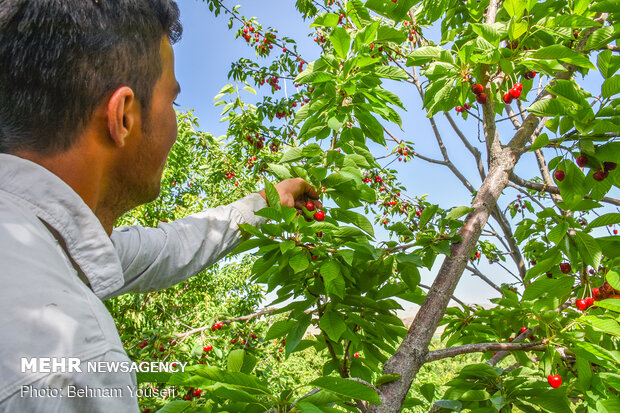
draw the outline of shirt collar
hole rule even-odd
[[[98,297],[104,297],[121,288],[124,284],[120,260],[109,237],[93,212],[76,192],[60,178],[45,168],[33,162],[13,155],[0,153],[0,190],[12,194],[15,201],[31,211],[53,228],[62,238],[71,257],[80,268],[88,280],[93,291]]]

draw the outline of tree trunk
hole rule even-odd
[[[401,379],[380,386],[380,395],[383,406],[371,405],[371,411],[384,413],[391,412],[399,412],[417,373],[424,362],[431,340],[438,325],[445,313],[446,308],[479,238],[498,200],[509,181],[509,177],[520,156],[509,147],[502,149],[495,155],[490,169],[472,204],[473,211],[467,216],[464,227],[459,231],[463,241],[452,245],[450,257],[446,257],[438,274],[400,347],[384,366],[384,374],[401,374]]]

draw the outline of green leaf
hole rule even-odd
[[[289,260],[289,265],[293,270],[295,274],[303,271],[307,269],[309,265],[309,262],[305,254],[300,251],[292,256]]]
[[[620,361],[616,355],[612,352],[596,344],[586,341],[574,341],[573,344],[593,356],[597,359],[595,362],[598,362],[598,360],[607,360],[617,364]]]
[[[397,80],[403,80],[409,78],[408,74],[402,69],[398,67],[390,66],[378,66],[373,68],[373,74],[379,77],[392,79]]]
[[[536,139],[532,145],[530,149],[532,152],[542,148],[548,144],[549,143],[549,139],[547,134],[545,133],[541,133]]]
[[[575,163],[565,160],[558,165],[557,169],[565,171],[565,177],[561,182],[556,180],[556,183],[560,190],[560,194],[567,208],[564,209],[572,209],[577,204],[582,201],[586,194],[585,177],[583,173]]]
[[[606,98],[610,98],[610,97],[620,93],[620,75],[615,75],[603,81],[602,88],[602,96]]]
[[[410,9],[414,6],[417,0],[401,0],[394,2],[391,0],[369,0],[365,3],[365,7],[378,13],[383,16],[398,22],[405,18]]]
[[[371,140],[384,146],[385,146],[384,132],[383,127],[375,117],[368,111],[362,108],[356,109],[358,108],[354,109],[354,114],[360,124],[360,126],[365,136]]]
[[[293,177],[288,168],[282,165],[271,163],[267,163],[268,167],[273,173],[275,175],[280,179],[284,180],[285,179],[291,178]]]
[[[241,349],[235,349],[230,352],[228,356],[228,360],[227,367],[228,371],[236,372],[240,372],[243,365],[245,355],[245,351]]]
[[[353,211],[344,209],[336,208],[331,208],[330,211],[330,215],[335,219],[342,222],[354,224],[355,225],[370,235],[374,237],[374,230],[372,225],[370,221],[363,215]]]
[[[338,56],[343,59],[346,58],[349,51],[351,41],[351,37],[347,31],[344,27],[336,27],[330,36],[331,41],[335,51]]]
[[[497,22],[498,23],[491,24],[481,23],[483,24],[478,23],[470,24],[474,32],[492,44],[495,45],[499,44],[500,39],[504,37],[507,29],[505,24]]]
[[[311,403],[307,402],[299,402],[295,404],[296,407],[300,409],[302,413],[323,413],[323,410]]]
[[[407,56],[407,66],[411,66],[424,64],[432,59],[437,59],[444,50],[443,48],[435,46],[425,46],[414,50],[412,53]]]
[[[363,44],[368,44],[372,42],[376,39],[377,34],[377,30],[381,22],[376,21],[369,25],[364,27],[361,31],[358,32],[355,39]]]
[[[265,178],[265,190],[267,197],[268,205],[273,208],[277,211],[281,211],[281,203],[279,194],[274,185]]]
[[[597,58],[597,65],[602,76],[606,79],[610,76],[614,74],[610,70],[610,64],[612,57],[612,50],[605,50],[600,52]]]
[[[337,394],[350,398],[358,400],[364,400],[372,403],[382,405],[381,401],[377,393],[371,388],[361,383],[354,381],[336,377],[321,377],[309,383],[311,384]]]
[[[613,270],[611,270],[606,274],[606,278],[608,282],[614,289],[619,290],[620,290],[620,275],[617,271]]]
[[[446,216],[446,219],[450,220],[453,219],[457,219],[465,215],[474,210],[473,208],[465,206],[460,206],[454,208],[450,210]]]
[[[281,221],[282,219],[282,213],[278,209],[271,207],[267,207],[255,212],[256,215],[270,219],[276,221]]]
[[[568,105],[561,102],[556,99],[544,99],[535,102],[527,108],[529,112],[539,116],[549,116],[566,115],[570,113],[570,108]]]
[[[377,34],[376,42],[390,42],[401,43],[405,41],[407,37],[407,34],[401,30],[398,30],[388,26],[379,26]]]
[[[340,338],[342,334],[346,331],[346,325],[342,317],[338,312],[327,310],[323,314],[319,321],[319,326],[327,335],[332,341],[337,342]]]
[[[530,397],[526,400],[530,403],[540,407],[546,411],[554,413],[571,413],[572,411],[568,404],[566,394],[564,388],[559,388],[541,392],[537,392],[535,397]]]
[[[294,320],[282,320],[274,323],[270,328],[265,336],[265,340],[270,340],[278,338],[283,336],[287,334],[288,332],[296,323]]]
[[[548,233],[547,238],[552,242],[556,244],[559,244],[566,234],[569,228],[569,224],[567,222],[563,221],[562,222],[551,229],[552,230]]]
[[[586,56],[565,46],[558,44],[547,46],[539,49],[530,56],[533,59],[543,59],[541,60],[556,59],[579,66],[596,70],[596,68]]]
[[[515,17],[519,19],[522,17],[525,10],[525,2],[522,0],[504,0],[503,6],[506,11],[511,17]]]
[[[297,319],[286,338],[285,353],[286,351],[287,356],[293,352],[303,338],[311,322],[311,315],[304,313]]]
[[[602,25],[589,18],[575,14],[571,15],[565,15],[557,16],[554,20],[555,24],[560,27],[578,28],[587,27],[598,27]]]
[[[339,15],[332,13],[323,13],[318,16],[310,26],[310,28],[319,26],[330,27],[337,27],[339,20]]]
[[[524,21],[516,22],[513,18],[510,22],[510,23],[508,31],[509,37],[512,41],[518,39],[526,33],[528,29],[528,23]]]
[[[303,149],[302,147],[294,147],[283,155],[280,161],[282,163],[289,163],[303,158],[303,157],[302,153]]]
[[[526,287],[526,288],[523,294],[523,300],[531,301],[546,297],[553,298],[559,300],[565,296],[567,296],[571,293],[574,282],[573,277],[563,277],[555,279],[551,279],[546,277],[541,277]]]
[[[608,309],[615,312],[620,313],[620,299],[613,298],[615,299],[606,299],[601,301],[597,301],[596,305],[600,307]]]
[[[250,375],[238,372],[232,372],[221,370],[215,367],[201,365],[196,369],[196,373],[201,376],[216,381],[233,385],[250,393],[257,393],[270,394],[268,387],[257,378]]]
[[[337,261],[331,260],[321,265],[320,272],[323,277],[325,285],[326,292],[331,296],[335,296],[340,298],[344,298],[345,284],[340,271],[340,265]]]
[[[590,7],[591,11],[601,12],[614,13],[620,13],[620,4],[615,0],[601,0],[594,2]]]
[[[620,213],[608,213],[598,217],[591,222],[587,227],[587,229],[593,229],[591,228],[601,227],[609,225],[620,224]]]
[[[257,94],[256,90],[251,87],[249,86],[250,85],[246,86],[242,89],[244,90],[255,95]]]
[[[575,234],[575,239],[577,244],[578,250],[583,261],[594,268],[598,268],[600,264],[602,257],[602,251],[600,247],[597,243],[595,239],[588,234],[578,230]]]
[[[438,209],[438,205],[431,205],[423,209],[421,216],[420,217],[419,227],[422,228],[426,227],[426,226],[434,216],[436,213]]]
[[[620,324],[615,320],[611,318],[599,316],[582,316],[579,321],[586,323],[591,326],[595,329],[614,336],[620,337]]]

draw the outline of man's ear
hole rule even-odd
[[[123,147],[127,142],[127,137],[132,133],[134,128],[140,123],[137,121],[140,116],[140,107],[132,89],[126,86],[124,86],[114,91],[108,102],[107,109],[107,120],[110,136],[116,146]]]

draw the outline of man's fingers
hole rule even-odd
[[[310,184],[306,182],[306,188],[305,193],[306,195],[314,200],[317,200],[319,196],[319,195],[314,188]]]

